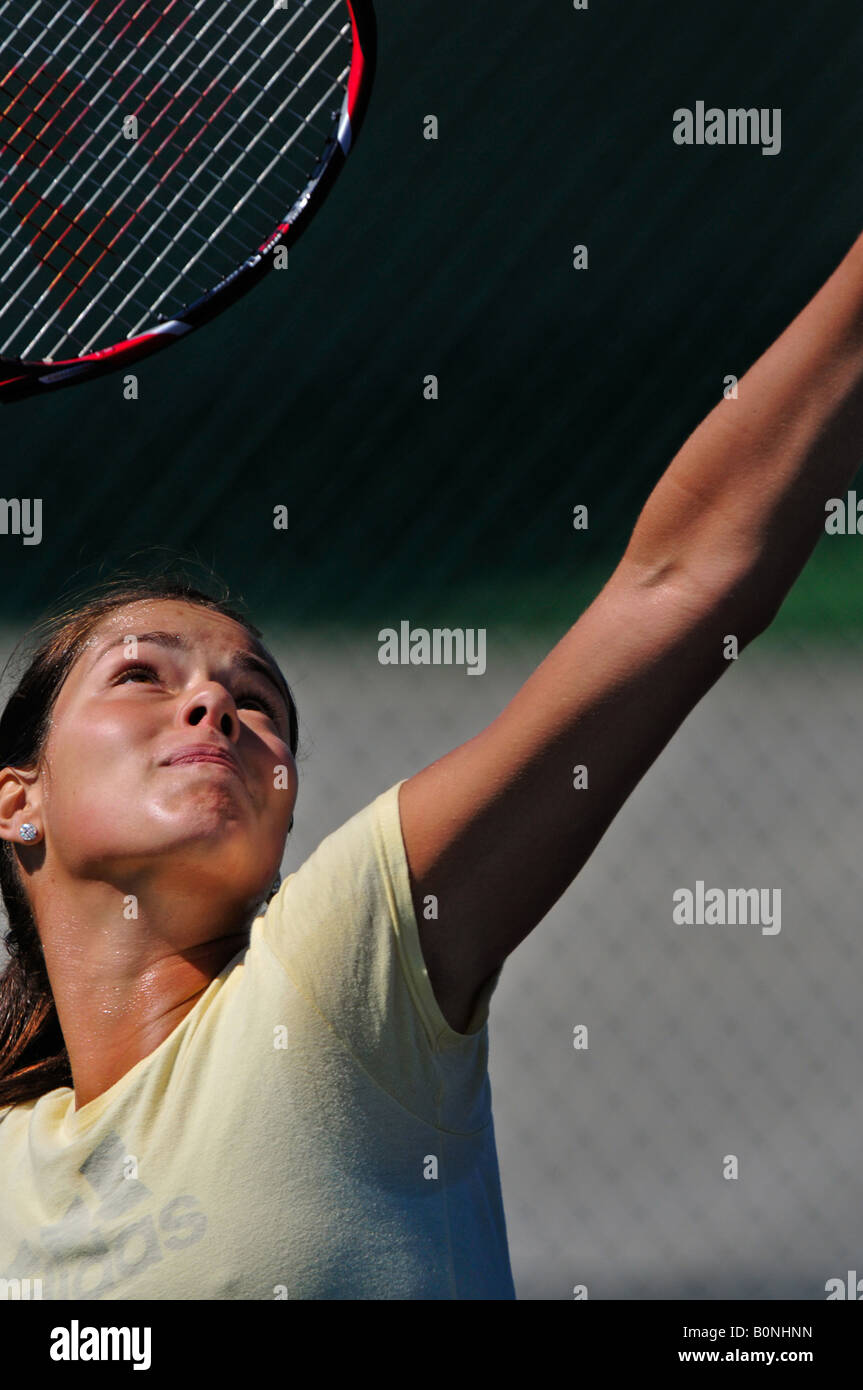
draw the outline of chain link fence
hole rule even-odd
[[[742,374],[832,270],[859,230],[860,193],[849,174],[863,121],[863,29],[853,3],[727,5],[720,16],[677,0],[662,7],[526,5],[381,4],[381,74],[364,140],[320,222],[292,255],[292,278],[141,369],[140,400],[130,405],[112,379],[6,412],[6,495],[44,498],[43,540],[34,547],[0,536],[2,657],[28,621],[86,566],[111,565],[156,540],[200,556],[243,593],[296,694],[301,718],[301,786],[287,870],[378,792],[464,741],[492,720],[608,577],[653,482],[720,393],[726,373]],[[516,1286],[520,1298],[570,1299],[580,1285],[595,1299],[816,1299],[863,1260],[863,1180],[856,1167],[863,1108],[859,1079],[859,713],[863,691],[863,565],[855,538],[823,540],[778,620],[704,698],[633,794],[574,884],[507,964],[491,1007],[490,1036],[495,1123]],[[675,148],[671,112],[699,101],[783,108],[783,153]],[[417,625],[487,627],[488,669],[480,680],[455,667],[381,667],[376,633],[406,617]],[[674,892],[762,888],[781,893],[781,927],[675,924]],[[589,245],[590,271],[572,269],[574,244]],[[427,113],[440,116],[440,140],[423,141]],[[572,508],[588,506],[589,530],[573,532]],[[289,530],[273,531],[273,507],[289,507]],[[422,398],[428,373],[439,379],[438,401]]]

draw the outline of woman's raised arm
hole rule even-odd
[[[734,636],[740,651],[770,623],[824,530],[826,501],[844,492],[863,460],[863,236],[818,293],[739,382],[737,397],[723,398],[681,448],[651,494],[618,566],[604,589],[486,730],[404,782],[400,794],[401,820],[424,956],[438,1001],[452,1028],[464,1030],[480,986],[544,916],[579,872],[622,805],[690,711],[730,665],[727,637]],[[437,899],[436,917],[423,911],[429,894]]]

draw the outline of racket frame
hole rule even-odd
[[[170,319],[116,344],[72,358],[50,361],[0,357],[0,403],[6,403],[115,372],[154,354],[212,320],[263,280],[275,266],[274,250],[280,246],[287,249],[297,241],[325,201],[358,138],[366,114],[377,64],[377,26],[372,0],[345,0],[353,29],[353,52],[347,90],[338,127],[304,189],[276,228],[256,250],[203,295]]]

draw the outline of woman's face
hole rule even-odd
[[[77,877],[100,878],[118,886],[150,882],[185,893],[222,892],[232,904],[260,902],[266,895],[280,863],[297,792],[297,770],[289,745],[288,707],[279,687],[265,670],[274,663],[241,625],[218,613],[176,600],[140,600],[115,611],[100,622],[73,666],[57,698],[37,786],[46,868]],[[220,750],[232,764],[202,760],[170,761],[194,744]]]

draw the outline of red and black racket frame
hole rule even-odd
[[[377,32],[375,15],[371,0],[346,0],[353,28],[353,55],[344,107],[336,135],[332,138],[309,182],[284,219],[258,249],[203,296],[169,319],[133,337],[77,358],[50,361],[28,361],[0,356],[0,403],[8,403],[121,370],[174,343],[213,319],[262,281],[274,267],[276,247],[288,248],[296,242],[325,201],[357,140],[365,117],[375,76],[377,57]]]

